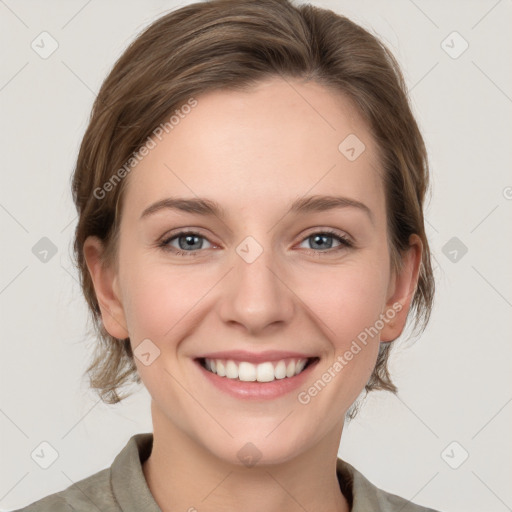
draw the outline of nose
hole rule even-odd
[[[220,316],[224,322],[238,327],[251,335],[260,334],[266,330],[271,331],[289,323],[295,312],[294,293],[287,285],[286,272],[283,264],[279,265],[275,256],[270,249],[265,249],[252,263],[250,258],[246,259],[234,250],[233,257],[233,269],[226,277],[226,282],[220,305]]]

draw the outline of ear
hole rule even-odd
[[[108,333],[115,338],[120,339],[128,338],[129,336],[126,326],[126,320],[118,286],[118,278],[114,271],[114,269],[104,263],[103,258],[104,247],[102,241],[97,237],[90,236],[85,241],[83,247],[84,255],[88,269],[92,279],[97,299],[99,303],[103,324]]]
[[[390,281],[390,285],[388,289],[388,296],[384,313],[388,310],[387,319],[381,332],[380,340],[383,342],[389,342],[394,340],[399,337],[405,327],[407,316],[417,285],[421,263],[423,246],[420,238],[415,233],[409,237],[409,249],[402,256],[402,267],[398,273],[395,272]]]

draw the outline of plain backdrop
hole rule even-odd
[[[392,376],[399,389],[398,397],[383,392],[370,395],[358,417],[345,428],[339,454],[365,474],[376,485],[418,503],[448,512],[500,512],[512,509],[512,438],[511,333],[512,303],[512,152],[512,59],[512,1],[326,0],[311,2],[344,14],[379,36],[390,47],[403,67],[414,110],[428,146],[433,179],[432,196],[427,208],[427,229],[435,260],[437,298],[430,325],[418,341],[398,344],[391,362]],[[89,318],[70,256],[76,217],[68,182],[95,95],[112,65],[139,31],[166,12],[189,2],[155,1],[0,0],[0,66],[1,154],[0,222],[2,237],[0,281],[1,335],[0,433],[1,437],[0,509],[9,510],[24,506],[109,466],[132,434],[152,431],[148,392],[141,386],[135,395],[116,406],[106,406],[89,390],[84,374],[94,341],[85,336]],[[50,443],[59,456],[49,468],[43,470],[30,455],[44,442]],[[42,36],[59,47],[45,59],[32,47]],[[38,243],[55,248],[46,262],[38,257]]]

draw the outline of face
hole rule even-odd
[[[154,420],[187,434],[196,443],[223,460],[240,464],[239,450],[250,441],[257,449],[262,463],[284,461],[314,447],[330,436],[339,440],[345,413],[371,376],[381,340],[392,340],[401,332],[417,276],[419,249],[413,244],[400,275],[391,271],[386,224],[386,205],[377,148],[362,118],[348,99],[315,83],[287,82],[277,78],[263,82],[247,92],[217,91],[197,97],[197,105],[169,132],[129,174],[122,214],[117,273],[102,271],[95,258],[102,249],[94,238],[86,241],[86,256],[102,308],[103,322],[111,335],[120,338],[130,337],[139,374],[153,400]],[[202,367],[213,359],[219,375]],[[288,376],[300,370],[300,359],[307,359],[306,368],[295,376]],[[229,377],[237,368],[243,380]],[[179,198],[190,202],[160,202]]]

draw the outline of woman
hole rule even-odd
[[[85,296],[98,329],[98,350],[89,370],[91,383],[107,404],[121,401],[120,389],[130,381],[143,382],[152,397],[153,434],[135,434],[110,467],[22,510],[211,511],[217,510],[274,511],[432,511],[377,488],[351,465],[336,457],[345,419],[355,414],[353,404],[362,391],[381,389],[396,391],[387,370],[388,351],[412,315],[418,328],[426,325],[432,305],[434,286],[422,209],[428,182],[426,149],[408,103],[403,80],[394,58],[371,34],[339,14],[307,5],[295,6],[284,0],[242,1],[218,0],[188,5],[157,20],[136,39],[118,61],[100,89],[81,147],[73,179],[73,195],[79,215],[74,247]]]

